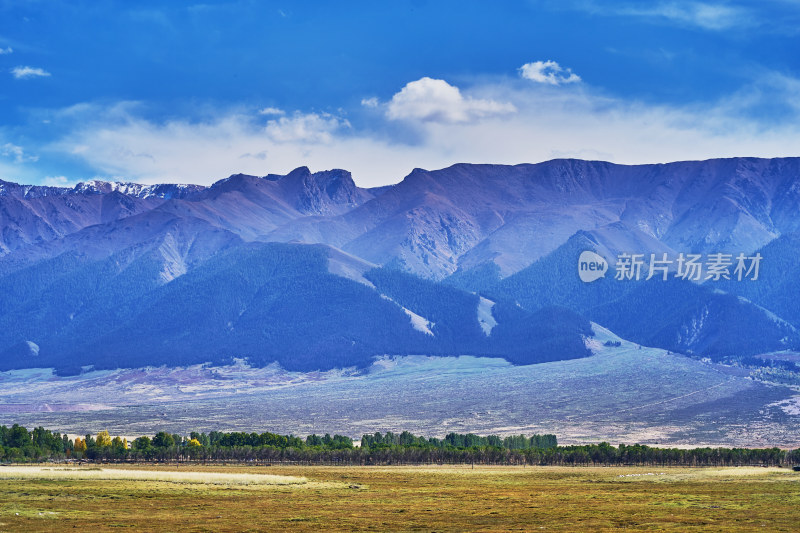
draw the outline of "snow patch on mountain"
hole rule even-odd
[[[492,313],[492,309],[495,304],[496,303],[481,296],[477,308],[477,315],[478,321],[482,330],[487,337],[490,336],[493,329],[498,324]]]
[[[591,322],[592,331],[594,332],[594,336],[585,338],[585,344],[592,352],[595,355],[606,352],[611,348],[633,348],[640,349],[641,345],[631,342],[620,337],[610,330],[594,322]]]
[[[328,271],[332,274],[352,280],[365,285],[371,288],[375,289],[374,284],[364,277],[364,273],[369,270],[378,266],[331,247],[328,253]]]
[[[183,198],[193,193],[203,190],[204,186],[189,184],[155,184],[151,185],[129,182],[94,180],[79,183],[72,187],[25,185],[0,180],[0,196],[14,196],[28,200],[50,197],[68,196],[76,194],[83,195],[100,195],[116,192],[129,196],[143,199],[152,198],[170,199],[175,198]]]
[[[431,336],[435,336],[431,329],[435,325],[425,318],[411,311],[406,308],[403,308],[404,312],[409,316],[411,323],[412,327],[416,330]]]
[[[423,317],[404,307],[389,297],[381,293],[381,298],[389,301],[400,307],[409,318],[412,326],[416,330],[427,335],[434,336],[432,329],[436,324]]]
[[[189,194],[203,190],[205,187],[197,185],[185,184],[162,184],[150,185],[128,182],[109,182],[98,180],[88,180],[90,181],[78,183],[72,190],[73,192],[87,194],[107,194],[113,192],[118,192],[126,195],[145,199],[155,197],[164,199],[183,198]]]
[[[35,343],[31,341],[25,341],[29,348],[32,356],[38,356],[40,351],[40,350],[39,346]]]
[[[678,342],[683,346],[690,346],[698,342],[706,321],[710,314],[709,306],[705,305],[696,316],[691,319],[689,323],[683,325],[679,334]]]
[[[167,235],[158,250],[163,258],[162,269],[160,273],[160,280],[165,284],[185,274],[188,270],[184,257],[180,250],[180,243],[176,242],[174,234],[167,234]]]

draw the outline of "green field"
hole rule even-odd
[[[800,518],[800,473],[788,469],[747,467],[722,469],[654,468],[471,467],[465,466],[401,467],[221,467],[131,466],[119,467],[0,467],[0,531],[43,531],[79,528],[90,531],[133,529],[168,531],[329,530],[352,531],[563,531],[632,529],[682,531],[796,531]]]

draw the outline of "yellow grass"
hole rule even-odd
[[[0,531],[51,531],[56,530],[117,531],[121,528],[150,531],[614,531],[796,531],[800,522],[800,474],[787,469],[759,468],[602,468],[437,466],[431,467],[290,467],[137,465],[138,479],[125,478],[132,467],[103,466],[101,476],[121,472],[122,479],[77,478],[68,470],[61,469],[65,477],[54,479],[51,472],[39,468],[43,478],[9,476],[0,482]],[[161,476],[185,476],[191,474],[214,480],[214,475],[226,475],[233,480],[256,476],[305,479],[305,484],[250,485],[180,482],[164,483]],[[92,473],[89,468],[77,473]]]
[[[98,468],[86,467],[65,468],[61,467],[26,466],[5,466],[0,468],[0,479],[6,479],[33,480],[37,479],[52,480],[81,480],[94,481],[103,480],[148,481],[193,484],[228,485],[234,486],[241,485],[299,485],[307,483],[307,478],[301,477],[246,473],[231,473],[180,471],[166,471]]]

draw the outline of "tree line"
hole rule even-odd
[[[410,464],[444,464],[606,466],[640,465],[645,466],[787,466],[800,464],[800,450],[706,447],[690,449],[660,448],[637,444],[613,446],[607,443],[559,446],[555,434],[505,436],[450,433],[442,439],[418,436],[406,431],[366,434],[357,447],[350,437],[339,435],[310,435],[304,438],[267,432],[257,433],[213,431],[209,433],[192,432],[187,436],[160,431],[153,436],[141,436],[129,443],[124,437],[111,437],[107,431],[70,439],[68,435],[38,427],[31,431],[16,424],[11,427],[0,426],[0,463],[78,460],[101,462],[239,462],[269,464],[399,465]]]
[[[541,435],[535,434],[530,437],[524,435],[508,436],[504,438],[495,435],[483,436],[472,434],[460,434],[451,432],[442,439],[416,436],[406,430],[398,435],[390,431],[383,435],[379,432],[363,435],[361,441],[361,448],[379,449],[397,447],[409,447],[442,449],[447,448],[476,448],[491,447],[500,449],[517,450],[533,448],[553,448],[557,446],[557,439],[555,435],[549,434]]]

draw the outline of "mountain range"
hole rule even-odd
[[[0,180],[0,369],[49,366],[74,374],[87,366],[106,368],[224,362],[238,356],[260,365],[276,361],[288,369],[308,370],[367,365],[377,354],[485,355],[523,364],[590,356],[586,343],[594,321],[635,342],[691,355],[721,359],[799,347],[800,305],[795,297],[800,271],[800,158],[730,159],[629,166],[594,161],[560,160],[514,166],[461,164],[435,171],[416,169],[395,185],[371,189],[359,188],[347,170],[312,172],[303,166],[285,175],[233,175],[208,186],[89,181],[71,188],[30,186]],[[680,254],[762,254],[760,278],[756,280],[693,281],[681,279],[615,280],[615,260],[621,253],[676,257]],[[582,283],[578,276],[578,255],[588,249],[607,259],[610,272],[593,283]]]

